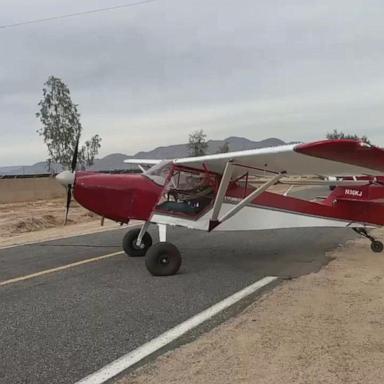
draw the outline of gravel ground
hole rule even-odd
[[[269,383],[320,383],[339,384],[370,383],[380,384],[384,382],[384,278],[384,256],[370,252],[368,240],[357,239],[332,252],[333,261],[317,273],[304,276],[281,284],[250,306],[243,312],[192,342],[166,354],[118,381],[119,384],[204,383],[216,384],[243,383],[256,384]],[[375,235],[384,238],[384,230],[376,230]]]
[[[66,201],[63,199],[40,200],[29,202],[21,202],[5,204],[0,204],[0,240],[12,237],[19,234],[44,230],[50,228],[59,227],[63,227]],[[83,223],[95,221],[100,221],[100,217],[79,206],[76,201],[72,201],[69,213],[67,225],[78,223]]]

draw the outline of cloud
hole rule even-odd
[[[0,73],[0,165],[27,163],[46,158],[45,147],[35,132],[40,122],[34,117],[44,81],[52,74],[61,77],[70,88],[73,101],[79,105],[86,137],[98,132],[103,138],[102,154],[117,152],[133,153],[156,146],[185,141],[190,130],[203,128],[212,139],[235,135],[258,139],[273,136],[288,140],[310,140],[319,138],[335,128],[368,135],[375,143],[384,145],[382,105],[384,101],[383,78],[384,52],[381,39],[384,29],[381,16],[384,6],[381,1],[330,1],[298,0],[289,2],[278,0],[267,1],[193,0],[160,0],[155,4],[11,29],[0,30],[3,52]],[[8,2],[3,7],[0,24],[109,6],[111,2],[86,0],[79,3],[72,0],[59,4],[46,0]],[[25,143],[32,143],[26,151]]]

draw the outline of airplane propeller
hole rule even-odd
[[[56,180],[61,184],[67,189],[66,210],[65,214],[64,225],[66,225],[68,218],[69,209],[71,204],[72,196],[72,191],[75,178],[75,174],[78,158],[79,145],[80,135],[78,135],[76,142],[76,146],[74,152],[71,164],[71,171],[64,171],[56,176]]]

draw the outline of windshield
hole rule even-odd
[[[163,161],[162,161],[158,164],[152,167],[147,171],[143,174],[146,176],[156,183],[157,184],[161,186],[164,186],[172,168],[172,161],[165,160]]]

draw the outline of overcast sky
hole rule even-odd
[[[211,139],[222,139],[229,136],[242,136],[257,140],[269,137],[278,137],[287,141],[295,140],[306,141],[322,138],[334,128],[367,136],[376,144],[384,146],[384,2],[380,0],[280,0],[160,0],[153,3],[96,14],[0,30],[1,63],[0,68],[0,166],[35,163],[47,157],[45,145],[36,133],[41,124],[35,115],[43,84],[51,74],[60,77],[69,87],[73,101],[78,104],[84,129],[84,139],[98,132],[103,138],[101,156],[114,152],[129,154],[163,145],[185,142],[190,132],[202,128]],[[130,0],[33,0],[0,0],[1,9],[0,25],[123,4]]]

